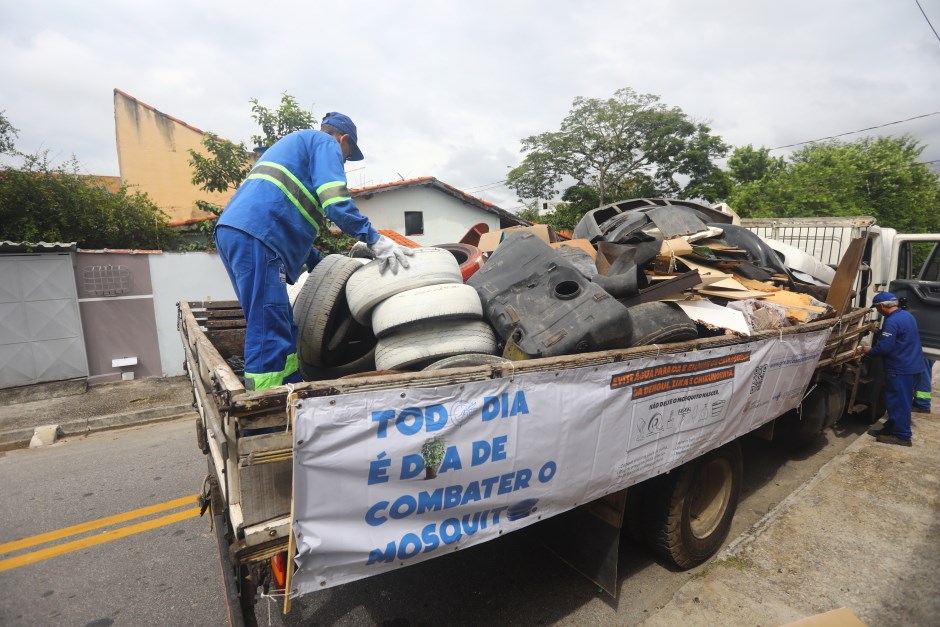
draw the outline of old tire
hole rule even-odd
[[[412,367],[418,368],[447,357],[468,353],[480,353],[495,354],[497,345],[495,334],[490,326],[484,321],[451,320],[438,322],[424,323],[379,340],[376,350],[375,359],[377,370],[400,370]]]
[[[463,280],[465,281],[483,266],[484,260],[482,253],[477,246],[461,243],[435,245],[435,247],[447,250],[454,256],[458,263]]]
[[[423,322],[457,319],[483,319],[483,310],[479,296],[473,287],[460,283],[446,283],[421,287],[396,294],[383,301],[374,308],[372,316],[372,329],[377,338],[385,337],[400,329],[410,327]]]
[[[375,370],[375,346],[371,350],[360,358],[348,363],[331,367],[317,367],[299,360],[299,370],[304,381],[318,381],[338,379],[352,375]]]
[[[309,272],[306,271],[301,273],[294,284],[287,286],[288,296],[291,306],[293,307],[297,300],[309,276]]]
[[[649,496],[646,503],[647,513],[643,526],[645,539],[652,550],[679,568],[688,569],[704,562],[717,551],[727,536],[739,500],[742,472],[742,456],[739,442],[734,441],[653,480],[644,493]]]
[[[390,272],[380,273],[380,264],[378,260],[370,262],[356,271],[350,278],[346,286],[346,295],[350,310],[356,321],[363,325],[370,325],[373,308],[383,301],[398,293],[430,285],[446,283],[462,283],[463,281],[457,261],[450,252],[437,248],[414,248],[414,254],[408,260],[409,268],[400,267],[395,275]]]
[[[424,371],[437,370],[462,367],[473,367],[487,365],[505,364],[511,361],[499,355],[472,353],[468,353],[445,358],[435,362],[423,368]]]
[[[364,260],[351,258],[341,255],[328,255],[317,264],[304,283],[293,306],[294,320],[298,327],[298,360],[314,368],[333,368],[356,362],[373,350],[376,342],[370,327],[358,323],[353,319],[346,301],[346,284],[353,273],[363,267]]]

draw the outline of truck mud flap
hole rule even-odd
[[[561,560],[594,583],[615,599],[618,591],[618,564],[621,529],[623,525],[627,490],[622,490],[547,520],[539,524],[542,544]]]
[[[569,261],[532,233],[516,232],[502,242],[481,270],[476,273],[466,282],[478,291],[487,318],[504,340],[512,339],[517,348],[528,357],[545,357],[629,347],[632,334],[632,326],[628,310],[603,289],[589,280]]]

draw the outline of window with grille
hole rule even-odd
[[[87,266],[83,268],[83,285],[84,291],[95,296],[119,296],[127,293],[130,288],[130,272],[126,266],[104,265],[106,266]]]

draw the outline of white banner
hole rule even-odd
[[[671,469],[748,432],[798,405],[830,332],[826,330],[673,355],[642,358],[601,366],[545,372],[425,389],[383,390],[301,400],[296,412],[294,459],[294,529],[298,550],[293,589],[301,595],[415,563],[485,541],[568,510]]]

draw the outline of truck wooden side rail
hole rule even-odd
[[[727,335],[677,343],[479,366],[419,372],[359,376],[329,381],[311,382],[250,393],[228,362],[242,354],[245,325],[240,306],[234,301],[195,301],[178,303],[178,326],[185,354],[185,367],[192,385],[197,418],[197,444],[208,459],[209,475],[205,497],[217,522],[226,526],[218,531],[227,595],[232,605],[231,623],[240,624],[242,610],[249,625],[254,620],[252,607],[258,587],[277,589],[283,586],[283,560],[274,559],[288,548],[292,492],[292,434],[288,431],[287,394],[297,398],[335,396],[372,391],[425,388],[512,377],[527,373],[559,371],[619,363],[650,356],[681,355],[748,342],[775,342],[794,334],[830,330],[829,336],[805,393],[801,414],[789,416],[799,430],[817,434],[849,411],[861,410],[855,398],[861,378],[859,340],[873,328],[869,309],[854,309],[841,316],[745,337]],[[629,515],[628,508],[644,508],[643,502],[628,499],[624,490],[583,507],[591,519],[602,520],[614,540]],[[609,591],[616,590],[616,566],[587,563],[579,568]],[[737,494],[721,515],[733,515]],[[760,431],[765,432],[779,416],[769,416]],[[235,607],[232,590],[238,590],[242,608]]]

